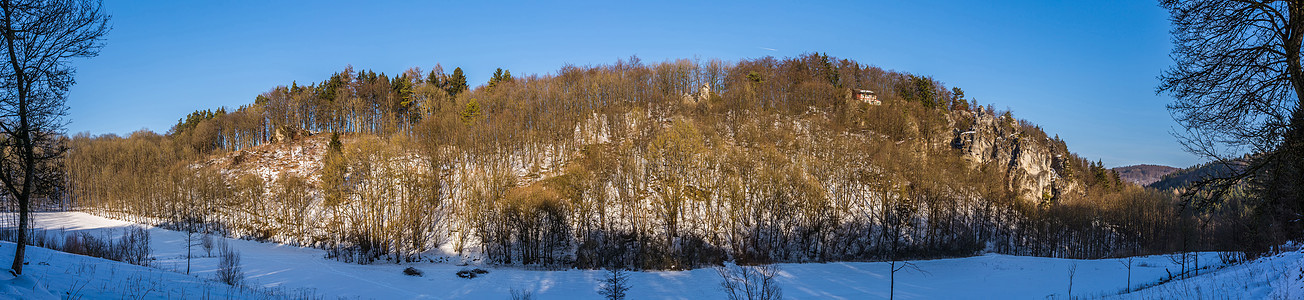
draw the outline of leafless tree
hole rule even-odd
[[[622,300],[626,298],[626,293],[631,287],[629,281],[629,275],[627,271],[619,267],[609,267],[607,270],[607,274],[602,280],[602,284],[598,293],[606,299],[613,300]]]
[[[1296,181],[1304,166],[1300,159],[1304,150],[1304,113],[1299,103],[1304,97],[1304,69],[1299,61],[1304,35],[1304,0],[1164,0],[1159,3],[1171,13],[1174,65],[1161,76],[1158,92],[1170,94],[1177,100],[1167,107],[1186,131],[1176,134],[1189,151],[1224,163],[1239,162],[1235,159],[1244,154],[1255,155],[1248,166],[1231,168],[1230,175],[1216,176],[1201,181],[1186,192],[1186,199],[1200,206],[1225,199],[1235,186],[1253,178],[1265,188],[1260,195],[1271,213],[1289,219],[1298,218],[1304,193]]]
[[[201,245],[205,251],[207,257],[212,257],[211,251],[212,251],[215,245],[214,244],[213,234],[210,232],[206,232],[201,238]]]
[[[218,281],[234,286],[243,283],[244,275],[242,268],[240,252],[230,247],[229,243],[225,238],[220,241],[219,250],[220,255],[218,268],[215,273]]]
[[[73,82],[74,68],[69,64],[72,58],[96,56],[103,45],[102,38],[109,30],[109,16],[103,13],[99,1],[57,0],[48,1],[32,0],[4,0],[0,5],[3,15],[3,26],[0,30],[4,54],[0,74],[0,129],[4,135],[0,140],[0,179],[9,195],[17,201],[20,210],[19,235],[12,270],[13,274],[21,274],[23,263],[30,202],[34,191],[42,181],[52,180],[39,174],[37,167],[62,155],[61,149],[49,146],[64,124],[60,117],[66,114],[65,96]]]
[[[1068,298],[1071,299],[1073,298],[1072,293],[1072,289],[1074,277],[1075,277],[1077,268],[1077,264],[1072,264],[1068,269]]]
[[[1258,147],[1252,150],[1267,151],[1280,142],[1298,111],[1297,104],[1304,94],[1304,80],[1299,61],[1301,39],[1304,35],[1304,20],[1296,18],[1294,13],[1304,7],[1300,1],[1165,0],[1160,3],[1172,14],[1174,48],[1173,53],[1174,65],[1161,76],[1160,92],[1169,93],[1177,100],[1168,106],[1177,120],[1193,134],[1182,137],[1193,152],[1214,157],[1222,157],[1224,146],[1244,150],[1248,147]]]
[[[1131,291],[1131,282],[1130,284],[1132,270],[1133,266],[1134,257],[1128,257],[1119,261],[1119,263],[1123,265],[1127,270],[1127,281],[1125,291]]]
[[[722,279],[721,285],[730,300],[763,300],[782,299],[782,291],[775,278],[781,270],[775,265],[741,266],[720,266],[715,269]]]

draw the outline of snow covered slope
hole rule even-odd
[[[265,288],[254,286],[236,288],[210,280],[163,270],[96,258],[54,251],[38,247],[28,247],[24,274],[17,278],[6,272],[0,272],[0,299],[273,299],[296,298],[301,295],[311,296],[311,290],[285,288]],[[0,259],[11,262],[15,244],[0,241]]]
[[[185,269],[183,234],[150,227],[159,270],[32,247],[24,277],[47,287],[52,295],[73,298],[208,298],[264,298],[276,293],[280,297],[388,299],[507,299],[513,289],[525,290],[542,299],[596,299],[601,270],[533,270],[479,266],[490,273],[470,280],[456,277],[455,272],[470,267],[441,263],[355,265],[323,259],[324,251],[273,244],[234,240],[229,243],[242,253],[248,288],[232,289],[212,280],[218,261],[216,257],[195,258],[191,277],[174,271]],[[919,269],[897,273],[896,296],[901,299],[1037,299],[1066,297],[1069,285],[1069,268],[1077,265],[1073,289],[1074,297],[1097,297],[1114,295],[1125,287],[1127,272],[1118,259],[1080,260],[991,255],[915,262]],[[1296,277],[1300,275],[1300,262],[1304,254],[1293,252],[1223,269],[1194,279],[1173,282],[1121,297],[1128,298],[1261,298],[1300,299],[1304,287]],[[888,297],[888,263],[842,262],[819,264],[780,264],[779,283],[787,299],[872,299]],[[631,299],[708,299],[725,297],[714,269],[631,273]],[[58,231],[119,231],[134,224],[75,212],[39,213],[35,216],[37,228]],[[1166,256],[1136,257],[1132,277],[1133,286],[1155,282],[1178,269]],[[0,262],[12,259],[12,243],[0,244]],[[423,277],[405,276],[401,271],[409,265],[425,272]],[[24,282],[0,283],[0,298],[12,288]],[[1215,254],[1202,254],[1202,265],[1218,262]],[[1197,292],[1186,292],[1190,286],[1201,286]],[[0,280],[14,279],[7,275],[0,275]]]
[[[1290,251],[1244,263],[1238,264],[1183,280],[1177,280],[1117,297],[1127,299],[1304,299],[1304,250],[1298,249],[1298,245],[1287,245],[1297,250]]]

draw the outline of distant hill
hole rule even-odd
[[[1156,165],[1140,164],[1142,165],[1136,165],[1113,168],[1112,170],[1119,174],[1120,178],[1133,183],[1144,186],[1158,181],[1166,175],[1181,169],[1175,167]]]
[[[1245,162],[1237,160],[1226,164],[1211,162],[1198,165],[1170,172],[1158,180],[1146,185],[1146,186],[1161,190],[1171,190],[1188,186],[1193,183],[1202,179],[1219,176],[1226,176],[1240,170],[1244,167]]]

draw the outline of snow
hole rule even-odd
[[[194,248],[202,257],[193,258],[192,275],[183,274],[185,267],[183,233],[149,227],[157,260],[151,268],[30,247],[23,277],[0,275],[0,298],[40,299],[34,296],[76,298],[287,298],[441,299],[449,298],[490,299],[508,298],[514,289],[527,291],[541,299],[596,299],[603,270],[536,270],[520,267],[460,266],[449,263],[435,263],[355,265],[324,259],[322,250],[230,239],[231,246],[241,252],[247,281],[244,288],[232,288],[212,280],[219,258],[206,256],[199,247]],[[1077,266],[1073,289],[1073,297],[1304,299],[1302,252],[1295,251],[1213,271],[1194,278],[1170,282],[1129,294],[1117,296],[1127,283],[1127,271],[1118,259],[1080,260],[1014,256],[993,254],[964,258],[913,261],[917,269],[905,269],[897,274],[896,297],[902,299],[999,299],[1067,298],[1069,267]],[[832,263],[779,264],[778,282],[786,299],[873,299],[889,297],[888,262],[838,262]],[[710,268],[687,271],[651,271],[630,273],[629,299],[688,299],[724,297],[716,271]],[[77,212],[35,213],[35,227],[56,232],[90,231],[97,236],[139,225]],[[1151,285],[1181,268],[1164,256],[1135,257],[1132,278],[1133,286]],[[490,272],[474,279],[457,278],[456,271],[477,267]],[[0,243],[0,262],[10,261],[13,249],[12,243]],[[404,276],[401,270],[410,266],[424,271],[424,277]],[[1215,253],[1202,253],[1201,266],[1219,261]]]
[[[0,281],[0,299],[59,299],[48,291],[44,286],[39,283],[29,275],[15,277],[6,273],[10,279]]]
[[[169,271],[61,252],[28,246],[23,275],[16,278],[6,271],[0,274],[0,299],[177,299],[200,298],[226,299],[279,298],[285,297],[268,297],[275,294],[288,295],[298,291],[283,288],[273,289],[254,287],[235,288],[213,281]],[[0,242],[0,259],[11,262],[15,244],[9,242]]]
[[[1241,264],[1235,264],[1191,278],[1173,281],[1117,297],[1131,299],[1304,299],[1304,251],[1297,249]]]

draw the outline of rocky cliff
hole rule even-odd
[[[968,129],[955,129],[953,133],[952,148],[959,150],[966,160],[977,164],[1004,169],[1009,189],[1017,194],[1020,198],[1028,200],[1053,200],[1076,186],[1069,180],[1064,180],[1065,170],[1065,156],[1067,152],[1062,143],[1049,138],[1038,128],[1029,124],[1022,123],[1007,115],[998,116],[989,112],[968,113],[962,112],[952,117],[960,124],[969,124]],[[966,128],[962,125],[956,128]]]

